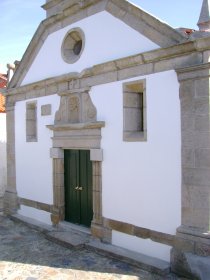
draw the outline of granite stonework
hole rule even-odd
[[[183,69],[177,71],[180,84],[180,96],[182,124],[182,225],[177,230],[177,237],[182,237],[182,242],[174,244],[172,252],[172,270],[195,279],[208,279],[210,272],[210,216],[210,179],[209,175],[210,171],[209,160],[210,144],[208,136],[210,127],[209,122],[209,64],[205,64],[195,67],[190,67]]]
[[[104,0],[70,1],[50,0],[44,5],[48,18],[41,23],[15,74],[7,89],[7,139],[8,171],[7,180],[8,184],[4,199],[4,205],[5,213],[9,215],[15,213],[20,205],[24,205],[50,212],[52,223],[57,227],[64,218],[64,158],[63,149],[67,148],[76,149],[88,149],[92,150],[93,174],[93,219],[91,225],[91,231],[92,235],[106,242],[111,242],[111,231],[114,230],[144,239],[150,239],[156,242],[172,246],[171,257],[171,269],[176,273],[187,276],[191,279],[208,280],[210,261],[210,121],[209,117],[210,107],[209,96],[210,92],[209,79],[210,62],[209,64],[210,36],[203,37],[202,33],[197,33],[196,38],[190,35],[184,35],[162,23],[150,15],[125,1],[119,0]],[[107,219],[102,214],[102,164],[103,160],[101,142],[102,135],[101,130],[106,124],[102,121],[97,121],[97,113],[89,94],[89,90],[93,86],[120,81],[130,78],[153,74],[175,69],[180,86],[181,129],[182,173],[182,222],[175,235],[166,234],[119,221]],[[48,35],[70,24],[104,10],[108,12],[162,47],[159,49],[107,62],[85,69],[80,73],[70,73],[22,86],[20,85],[32,63]],[[16,189],[15,142],[15,123],[14,108],[16,102],[51,95],[60,95],[60,107],[55,116],[54,124],[47,127],[53,132],[52,147],[50,153],[53,163],[53,205],[49,205],[35,201],[18,197]],[[51,115],[51,106],[47,104],[42,106],[42,117]]]

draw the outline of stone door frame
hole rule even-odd
[[[57,224],[65,219],[65,213],[64,180],[64,150],[64,146],[59,148],[51,148],[51,156],[53,160],[53,212],[51,215],[51,219],[53,224]],[[93,203],[93,219],[91,225],[91,231],[95,233],[95,228],[101,228],[103,223],[102,214],[102,186],[101,181],[102,183],[101,173],[102,149],[90,149],[91,159],[93,166],[93,175],[92,173],[93,179],[92,193]],[[78,148],[72,148],[72,147],[68,149],[78,149]]]
[[[103,226],[102,207],[102,166],[103,154],[101,148],[101,130],[106,124],[102,121],[97,121],[97,112],[89,94],[90,88],[71,89],[58,94],[61,96],[59,110],[56,112],[54,124],[46,127],[53,131],[52,146],[50,153],[53,160],[53,210],[51,216],[52,223],[55,225],[64,220],[65,207],[64,186],[64,149],[90,150],[90,159],[93,165],[93,179],[92,177],[93,184],[92,189],[93,211],[93,218],[91,224],[91,229],[92,235],[101,238],[105,235]]]

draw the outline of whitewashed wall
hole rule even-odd
[[[75,23],[57,31],[48,36],[26,75],[21,85],[23,85],[44,79],[72,72],[80,72],[86,68],[112,60],[159,48],[159,46],[137,32],[118,19],[114,17],[107,12],[104,11]],[[79,60],[73,64],[69,64],[64,61],[61,56],[61,45],[66,34],[71,28],[79,27],[84,31],[85,37],[85,45],[84,50]]]
[[[91,92],[93,102],[97,108],[98,114],[98,120],[102,120],[106,122],[106,126],[102,131],[102,148],[104,152],[104,159],[102,167],[103,205],[103,216],[108,218],[133,224],[142,227],[170,234],[175,234],[177,228],[181,223],[181,151],[180,120],[179,87],[175,71],[169,71],[123,81],[124,82],[146,78],[147,127],[148,130],[147,135],[148,140],[145,142],[123,142],[123,97],[122,82],[118,82],[94,87]],[[163,259],[169,259],[169,255],[170,247],[161,245],[147,240],[137,240],[133,237],[126,236],[120,233],[113,232],[113,243],[121,246],[131,248],[135,247],[140,252],[149,255],[151,251],[155,251],[158,256]]]
[[[4,193],[6,186],[7,182],[6,177],[7,179],[6,156],[6,113],[0,113],[0,197],[2,197]],[[1,205],[0,207],[1,209]]]
[[[103,217],[117,220],[164,233],[175,234],[177,228],[181,223],[181,147],[180,124],[179,86],[175,71],[167,71],[142,77],[93,87],[91,91],[91,97],[97,109],[98,119],[106,122],[106,126],[102,130],[102,147],[104,154],[104,160],[102,166],[103,206]],[[54,115],[59,105],[59,96],[37,98],[38,116],[38,143],[25,143],[25,102],[17,102],[15,111],[16,117],[16,156],[17,188],[18,196],[50,204],[53,202],[52,167],[49,151],[52,145],[51,140],[52,132],[46,128],[46,124],[52,124],[54,120]],[[122,86],[123,82],[133,81],[146,78],[147,128],[147,142],[123,142],[123,91]],[[150,240],[144,240],[117,232],[113,230],[112,239],[113,244],[167,260],[169,260],[170,247],[156,243]],[[50,217],[48,213],[27,207],[22,207],[19,213],[45,222],[50,223]],[[43,104],[52,104],[52,116],[41,116],[40,109]]]
[[[51,204],[53,203],[53,179],[52,160],[50,157],[50,149],[52,146],[52,132],[45,126],[54,123],[54,115],[58,108],[59,107],[60,99],[57,95],[45,97],[30,100],[37,100],[37,114],[38,136],[38,142],[26,142],[26,101],[17,102],[15,109],[15,130],[16,136],[15,140],[16,150],[16,179],[18,196],[24,198]],[[50,214],[42,211],[27,207],[21,207],[20,214],[40,220],[45,222],[50,223]],[[41,116],[41,105],[52,104],[52,114],[49,116]]]

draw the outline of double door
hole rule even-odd
[[[65,220],[69,222],[86,226],[90,226],[92,219],[93,215],[92,204],[92,163],[90,160],[90,150],[64,150],[64,174],[65,196]]]

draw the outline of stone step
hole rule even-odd
[[[85,228],[83,229],[80,227],[63,222],[57,227],[50,226],[33,219],[29,218],[17,214],[11,216],[12,219],[23,223],[32,228],[42,232],[47,239],[61,245],[65,247],[78,249],[85,248],[92,250],[102,255],[116,259],[127,263],[134,266],[150,272],[155,273],[162,276],[165,276],[170,273],[170,265],[168,262],[155,258],[149,257],[145,255],[138,253],[116,246],[109,244],[103,243],[99,240],[95,239],[91,236],[89,231]]]
[[[84,247],[87,242],[88,244],[89,240],[89,234],[83,233],[84,232],[79,232],[72,230],[68,230],[70,231],[61,231],[49,232],[45,233],[46,239],[47,239],[63,246],[70,248],[80,249]]]
[[[29,218],[25,216],[23,216],[19,214],[14,214],[9,216],[10,218],[11,219],[15,221],[20,222],[33,229],[37,230],[41,232],[45,232],[54,231],[54,227],[52,227],[52,226],[39,221],[35,219]]]
[[[86,247],[105,256],[112,257],[130,264],[147,271],[158,274],[158,275],[165,276],[170,273],[170,265],[168,262],[155,258],[151,257],[125,249],[120,247],[109,244],[106,244],[101,242],[97,240],[93,240],[86,244]]]

